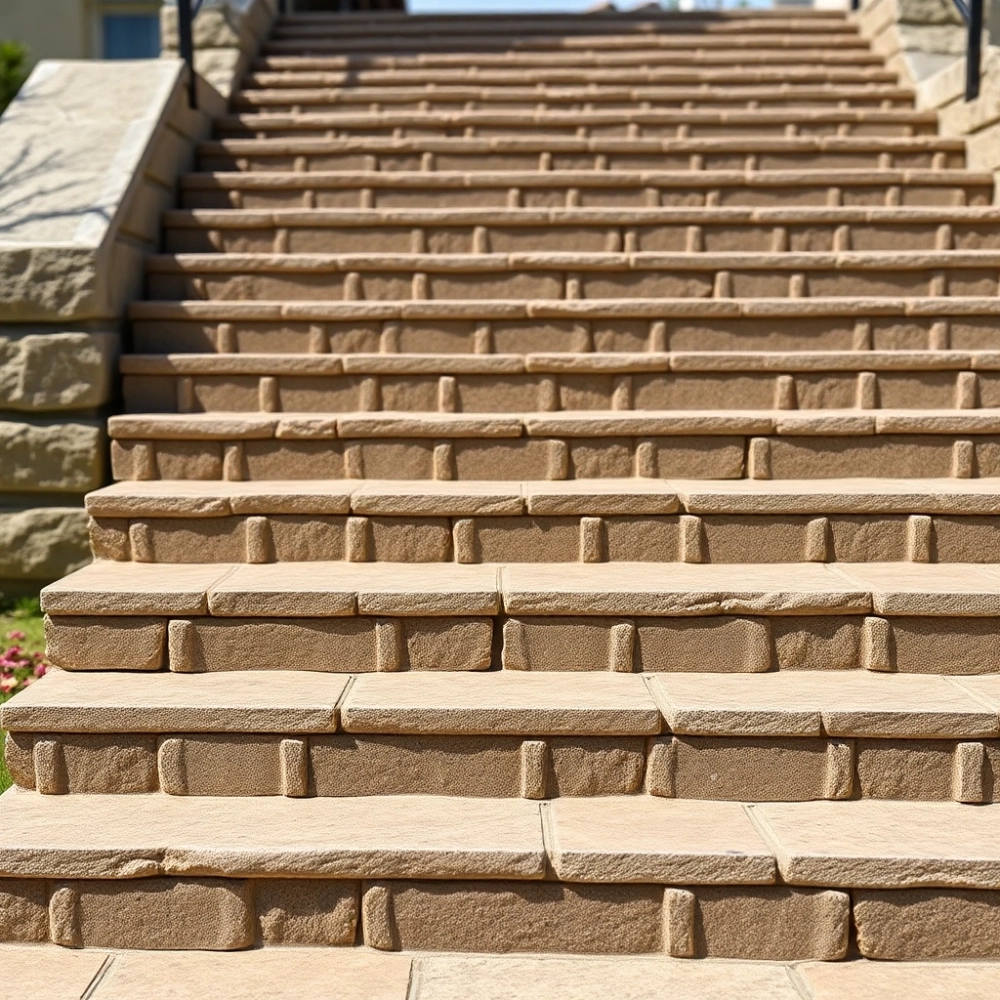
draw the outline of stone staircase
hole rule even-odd
[[[335,976],[350,998],[494,998],[602,996],[843,1000],[864,996],[980,1000],[1000,987],[1000,950],[1000,393],[997,323],[1000,239],[992,176],[964,171],[963,143],[943,137],[840,15],[749,11],[727,15],[413,19],[307,15],[283,19],[164,220],[164,253],[148,260],[148,298],[132,307],[133,352],[122,359],[126,413],[110,420],[115,484],[88,497],[96,563],[44,591],[51,673],[0,711],[14,788],[0,802],[0,937],[11,942],[97,950],[96,1000],[161,996],[149,983],[170,979],[176,997],[241,997],[312,997]],[[492,960],[505,952],[664,958]],[[244,956],[141,956],[132,950],[222,951],[259,948]]]

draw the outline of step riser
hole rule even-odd
[[[630,298],[762,298],[940,296],[997,297],[999,265],[952,267],[943,255],[940,262],[910,269],[841,268],[800,270],[793,263],[785,268],[759,269],[716,268],[707,263],[702,269],[595,271],[510,269],[506,274],[484,268],[481,273],[463,273],[457,268],[442,272],[379,269],[376,263],[357,271],[316,268],[312,273],[238,271],[224,273],[190,264],[183,273],[167,273],[152,262],[146,274],[149,297],[164,300],[353,301],[465,301],[492,298],[501,301],[532,299],[574,300]]]
[[[814,183],[785,184],[721,185],[695,181],[689,186],[678,184],[669,187],[611,186],[574,187],[551,184],[535,187],[518,184],[453,188],[443,184],[411,186],[399,182],[387,187],[335,187],[309,182],[260,188],[221,181],[216,186],[195,187],[189,184],[182,192],[183,209],[369,209],[430,209],[453,208],[484,209],[524,208],[533,209],[602,208],[619,209],[745,207],[775,208],[784,207],[986,207],[993,202],[992,188],[979,182],[937,184],[920,182],[837,184],[819,179]]]
[[[245,734],[79,734],[16,732],[7,735],[4,760],[17,786],[49,794],[132,794],[161,792],[178,796],[252,796],[329,797],[416,794],[495,798],[543,798],[646,794],[696,800],[782,802],[860,798],[918,801],[994,802],[1000,795],[1000,741],[894,739],[742,738],[685,736],[642,737],[390,736],[349,734],[296,736]]]
[[[769,562],[853,562],[1000,563],[1000,539],[998,518],[913,515],[754,516],[718,515],[511,517],[408,517],[293,515],[199,518],[99,518],[91,522],[91,546],[99,559],[160,563],[254,563],[311,561],[500,563],[507,562],[669,562],[754,564],[766,550]]]
[[[741,71],[737,68],[713,70],[684,70],[668,67],[657,70],[640,68],[608,70],[536,69],[530,74],[533,82],[551,87],[593,87],[599,93],[602,85],[659,88],[705,84],[717,86],[818,86],[836,84],[852,87],[869,85],[895,88],[898,84],[898,75],[884,69],[857,67],[834,68],[815,66],[799,70],[759,68]],[[352,86],[362,87],[399,88],[438,86],[510,87],[524,89],[524,73],[502,69],[435,69],[429,68],[389,71],[359,70],[352,73],[297,70],[259,70],[249,75],[243,82],[244,93],[265,89],[345,88],[347,94]]]
[[[323,91],[311,91],[300,96],[264,91],[246,91],[232,101],[233,110],[239,113],[283,114],[326,113],[342,110],[353,112],[360,106],[377,114],[383,111],[402,112],[524,111],[529,113],[552,111],[627,111],[633,109],[637,100],[655,103],[658,109],[708,110],[725,109],[744,110],[748,108],[829,109],[843,108],[887,110],[913,108],[913,98],[898,96],[893,90],[886,94],[850,90],[846,93],[819,94],[813,89],[802,88],[799,93],[779,94],[762,89],[758,94],[741,88],[740,93],[681,91],[677,93],[650,94],[634,99],[595,95],[565,97],[542,91],[533,96],[486,94],[468,97],[443,94],[406,97],[377,91],[371,98],[359,93],[325,95]]]
[[[467,439],[431,439],[393,438],[342,440],[182,440],[138,438],[112,441],[113,478],[132,481],[172,479],[264,481],[318,479],[449,480],[551,480],[601,478],[768,479],[825,479],[867,477],[912,478],[971,478],[1000,476],[1000,437],[988,435],[922,434],[911,435],[746,437],[735,435],[700,436],[680,434],[670,437]]]
[[[752,156],[755,170],[932,169],[961,169],[966,165],[963,153],[932,150],[850,151],[804,149],[800,151],[731,152],[693,149],[689,152],[655,151],[650,152],[585,150],[575,152],[558,149],[522,152],[506,149],[483,153],[435,148],[441,144],[426,143],[426,152],[406,148],[396,151],[374,149],[370,152],[311,151],[305,142],[287,152],[256,150],[215,151],[215,143],[199,151],[199,168],[204,171],[285,172],[312,172],[331,171],[378,172],[434,170],[455,171],[610,170],[743,170]],[[543,156],[546,166],[540,166]]]
[[[735,400],[752,410],[901,409],[958,409],[964,411],[1000,406],[1000,372],[905,370],[886,373],[873,364],[869,371],[781,374],[747,372],[666,374],[610,374],[458,375],[444,374],[352,375],[230,374],[126,375],[123,380],[126,411],[140,413],[258,412],[325,413],[369,411],[488,413],[557,412],[561,411],[724,410]]]
[[[366,224],[339,225],[334,222],[304,225],[300,218],[285,226],[282,219],[236,224],[222,218],[182,220],[167,224],[164,249],[169,253],[395,253],[411,251],[434,254],[533,252],[621,252],[626,246],[638,252],[775,252],[786,249],[793,252],[957,250],[1000,249],[1000,228],[993,219],[970,223],[959,221],[917,223],[906,222],[871,224],[827,220],[805,223],[744,223],[723,220],[685,221],[676,224],[648,225],[641,218],[610,225],[578,224],[523,225],[498,223],[476,224],[416,222],[407,225],[378,219]]]
[[[996,347],[995,322],[990,314],[948,316],[947,302],[941,302],[938,314],[906,315],[899,307],[884,315],[856,316],[846,307],[846,315],[811,316],[793,313],[772,318],[685,319],[672,316],[669,321],[634,318],[524,320],[473,320],[446,316],[439,320],[370,320],[361,315],[353,321],[250,319],[238,308],[226,317],[224,304],[218,305],[221,322],[176,318],[158,320],[135,318],[132,323],[135,351],[147,354],[188,353],[354,354],[367,353],[504,354],[675,351],[796,351],[991,350]]]
[[[5,941],[52,942],[72,947],[232,950],[253,946],[309,945],[346,946],[358,942],[383,951],[605,954],[644,954],[772,960],[836,960],[845,956],[851,931],[857,935],[862,955],[875,959],[994,958],[1000,955],[995,928],[998,893],[972,890],[855,890],[848,892],[772,887],[668,887],[649,885],[601,886],[530,882],[358,881],[273,879],[160,878],[113,881],[87,880],[7,880],[0,882],[0,897],[9,901],[12,918],[0,932]]]
[[[963,675],[999,672],[1000,625],[991,617],[891,617],[834,614],[760,617],[732,615],[650,618],[577,616],[354,618],[191,618],[50,615],[45,624],[49,660],[68,670],[161,670],[192,673],[253,669],[268,670],[308,669],[327,672],[480,671],[492,667],[520,671],[698,672],[759,673],[774,670],[866,670]]]

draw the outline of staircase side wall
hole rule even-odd
[[[108,480],[104,422],[117,397],[116,363],[125,332],[127,303],[142,294],[144,258],[160,249],[160,214],[175,203],[177,177],[192,166],[194,144],[208,133],[211,116],[224,109],[233,83],[270,28],[276,0],[228,0],[222,25],[217,8],[206,7],[199,38],[214,45],[199,56],[207,78],[199,81],[199,111],[189,109],[184,64],[166,51],[163,59],[113,62],[47,60],[40,63],[0,121],[0,594],[9,597],[31,592],[90,560],[83,495]]]
[[[941,134],[966,138],[969,169],[993,172],[1000,180],[1000,0],[987,0],[986,29],[981,67],[980,97],[970,103],[965,101],[967,29],[952,0],[871,0],[863,3],[856,17],[861,34],[870,41],[874,50],[885,57],[889,68],[899,73],[901,84],[915,88],[918,108],[939,111]]]

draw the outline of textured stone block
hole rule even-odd
[[[110,397],[112,368],[117,347],[117,336],[111,333],[89,333],[19,334],[14,327],[0,328],[0,408],[13,411],[50,411],[93,408],[106,403]]]
[[[0,879],[0,942],[34,943],[47,941],[49,936],[48,901],[49,897],[49,884],[44,880]]]
[[[157,670],[165,665],[165,654],[167,623],[165,619],[134,617],[126,618],[86,616],[46,616],[45,625],[47,657],[51,663],[68,670]]]
[[[45,491],[81,493],[101,485],[104,474],[104,448],[103,429],[97,421],[52,422],[33,419],[29,421],[0,420],[0,464],[6,470],[1,490],[27,492]]]
[[[82,567],[90,561],[87,540],[87,518],[83,509],[41,507],[12,513],[0,513],[0,578],[47,582]]]
[[[364,910],[363,923],[366,944],[380,949],[507,953],[514,952],[562,952],[574,954],[636,954],[661,952],[661,916],[663,888],[649,885],[614,886],[555,883],[470,882],[454,883],[411,881],[365,884],[362,889],[366,899],[375,894]]]
[[[323,879],[293,880],[269,879],[254,882],[254,892],[260,938],[265,945],[305,945],[348,946],[354,944],[359,916],[359,883]]]
[[[119,881],[85,881],[57,883],[53,886],[50,907],[51,936],[55,943],[71,947],[102,947],[156,950],[190,949],[220,951],[240,949],[253,943],[255,930],[252,897],[252,883],[217,879],[178,879],[154,878]]]
[[[915,889],[880,891],[858,889],[853,892],[853,911],[860,953],[867,958],[900,961],[990,958],[1000,958],[1000,892],[967,890]]]

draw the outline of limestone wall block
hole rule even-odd
[[[84,510],[70,507],[40,507],[23,510],[7,511],[0,510],[0,579],[37,580],[43,582],[54,580],[64,573],[80,568],[91,561],[87,533],[87,517]]]
[[[110,400],[112,368],[117,354],[117,335],[109,333],[21,333],[16,327],[0,330],[0,409],[21,412],[97,408]]]
[[[100,486],[104,477],[104,433],[101,421],[95,419],[66,422],[34,420],[0,420],[0,497],[3,491],[30,492],[51,491],[81,493]]]

